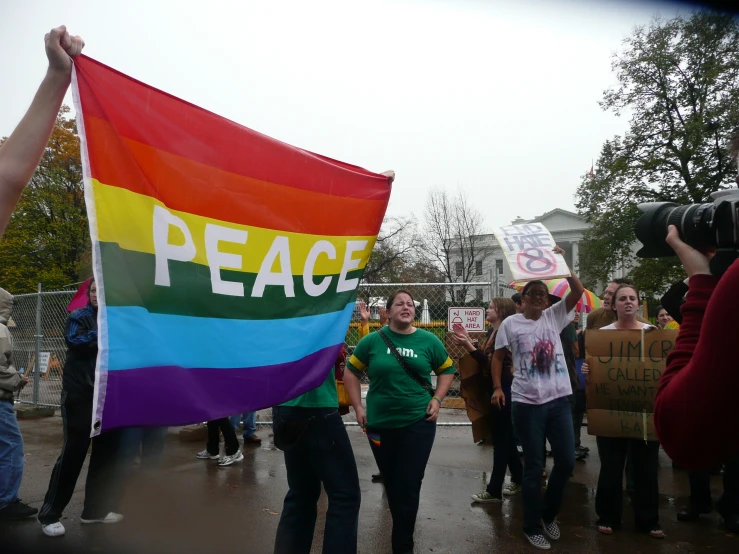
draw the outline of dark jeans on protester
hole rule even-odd
[[[596,437],[601,466],[596,495],[596,512],[599,516],[598,525],[607,526],[617,529],[621,526],[623,498],[623,476],[626,463],[627,451],[630,450],[634,465],[634,486],[633,501],[636,527],[638,531],[647,532],[660,529],[658,507],[659,498],[658,487],[658,464],[659,443],[654,441],[647,442],[637,439],[602,437]]]
[[[576,449],[581,447],[581,432],[584,415],[586,411],[586,402],[585,391],[581,390],[576,390],[571,397],[573,427],[574,435],[574,444]]]
[[[350,441],[342,420],[336,408],[277,407],[273,409],[273,421],[303,421],[313,418],[306,432],[293,448],[284,453],[289,489],[284,501],[283,511],[278,526],[274,554],[308,554],[311,550],[317,514],[317,505],[323,485],[328,498],[328,508],[326,514],[322,553],[327,554],[356,554],[360,495],[357,467]]]
[[[555,520],[561,506],[565,487],[574,469],[575,461],[572,416],[570,401],[566,396],[540,405],[512,402],[513,425],[523,447],[524,465],[522,492],[524,511],[524,532],[530,535],[543,533],[541,521],[549,523]],[[546,492],[542,504],[541,479],[545,461],[545,454],[542,449],[542,442],[549,440],[552,449],[554,464],[550,474]]]
[[[108,513],[118,511],[121,503],[124,483],[120,476],[120,467],[117,460],[121,435],[121,431],[108,431],[90,439],[92,421],[93,401],[92,397],[76,394],[62,390],[61,409],[64,439],[61,453],[52,471],[50,482],[38,519],[42,524],[51,524],[59,521],[63,511],[70,501],[89,448],[92,443],[92,449],[86,481],[84,505],[81,517],[85,519],[103,519]]]
[[[228,457],[234,454],[239,450],[239,443],[233,426],[229,418],[225,417],[217,420],[207,422],[207,431],[208,435],[206,449],[210,455],[217,455],[220,453],[219,440],[219,431],[223,434],[225,446],[225,453]]]
[[[167,427],[131,427],[123,429],[122,433],[119,458],[122,464],[125,464],[125,472],[128,473],[136,456],[140,454],[140,465],[141,469],[149,471],[159,469],[163,452],[165,446],[167,431]]]
[[[393,521],[392,536],[392,554],[412,553],[414,546],[413,536],[419,504],[421,487],[427,463],[434,443],[436,428],[436,422],[428,422],[424,418],[406,427],[390,429],[382,428],[368,428],[367,433],[373,455],[383,477],[388,502]]]
[[[486,491],[493,496],[500,497],[502,493],[502,488],[505,479],[506,469],[510,469],[512,483],[521,485],[523,474],[523,468],[516,445],[513,429],[510,390],[506,394],[506,404],[499,410],[493,408],[492,421],[494,456],[493,470]]]

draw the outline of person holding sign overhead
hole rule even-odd
[[[522,290],[523,312],[504,320],[497,334],[492,365],[494,387],[493,404],[502,407],[507,400],[502,387],[502,370],[507,351],[511,352],[515,369],[511,391],[512,414],[515,431],[522,444],[524,456],[524,470],[522,488],[524,511],[524,534],[532,545],[540,549],[551,549],[550,540],[560,539],[560,530],[556,521],[565,487],[574,469],[575,459],[574,435],[569,397],[572,393],[570,378],[559,335],[574,317],[574,310],[584,291],[581,281],[571,272],[568,280],[571,292],[562,301],[550,306],[547,285],[539,280],[528,282]],[[541,477],[545,459],[543,445],[547,438],[553,451],[554,463],[543,504],[541,494]],[[565,254],[560,247],[554,246],[553,254]]]
[[[639,439],[597,436],[597,443],[601,466],[596,495],[596,512],[599,517],[597,524],[599,533],[610,534],[621,526],[622,508],[622,479],[625,469],[627,453],[630,449],[634,462],[634,492],[633,497],[636,529],[656,538],[664,538],[665,534],[660,526],[658,508],[658,464],[659,442]],[[620,285],[613,295],[610,307],[616,318],[615,322],[602,328],[602,330],[651,330],[655,327],[637,320],[637,311],[639,307],[639,293],[633,285]],[[587,362],[582,365],[582,373],[587,376],[591,371]]]

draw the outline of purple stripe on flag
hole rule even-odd
[[[342,345],[340,344],[319,350],[295,362],[250,368],[188,368],[164,366],[112,371],[107,372],[107,390],[102,420],[102,431],[131,426],[176,426],[202,422],[274,406],[291,399],[322,384],[333,367]]]

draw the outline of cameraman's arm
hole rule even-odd
[[[682,319],[681,308],[684,302],[684,298],[689,288],[688,284],[684,281],[679,281],[672,286],[664,295],[661,300],[661,305],[667,312],[678,324],[682,325]]]
[[[736,437],[736,430],[739,425],[739,412],[736,408],[736,392],[739,388],[739,372],[736,367],[736,338],[739,334],[739,320],[735,317],[739,310],[739,263],[734,263],[721,279],[708,274],[708,258],[671,236],[669,241],[680,257],[690,278],[687,300],[682,309],[683,321],[673,352],[668,356],[666,369],[661,379],[654,406],[654,420],[658,435],[664,449],[675,462],[688,469],[705,469],[716,466],[739,452],[739,442]]]

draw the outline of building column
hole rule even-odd
[[[579,275],[579,241],[572,241],[572,262],[573,266],[572,269],[575,274]]]

